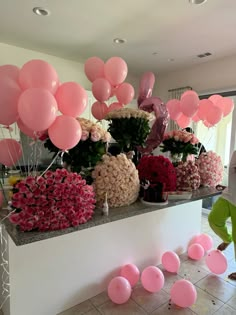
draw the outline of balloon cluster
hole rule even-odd
[[[5,65],[0,67],[0,92],[1,96],[0,103],[0,109],[1,115],[0,120],[0,124],[8,126],[16,122],[20,130],[31,138],[39,138],[43,133],[47,133],[55,146],[62,150],[67,150],[73,147],[79,142],[81,135],[81,128],[79,123],[75,118],[83,113],[87,105],[87,96],[86,92],[82,86],[75,82],[67,82],[60,85],[57,72],[50,64],[42,60],[31,60],[23,65],[21,69],[13,65]],[[57,116],[58,109],[63,115]]]
[[[163,139],[164,133],[166,129],[168,122],[169,115],[167,109],[165,105],[161,99],[157,97],[152,97],[152,90],[154,86],[155,80],[155,75],[151,72],[145,72],[141,78],[139,88],[139,94],[137,102],[140,109],[149,112],[149,113],[154,112],[156,118],[152,126],[151,132],[148,136],[144,147],[139,147],[139,151],[144,154],[150,154],[155,148],[159,146]]]
[[[224,117],[231,113],[234,107],[234,104],[232,99],[218,95],[211,95],[208,99],[204,99],[200,100],[197,93],[191,90],[188,90],[182,94],[180,100],[174,99],[169,100],[166,105],[171,119],[177,122],[180,128],[185,128],[190,125],[191,121],[197,122],[201,120],[205,126],[209,128],[217,124]]]
[[[122,58],[118,57],[113,57],[107,60],[106,63],[101,59],[97,57],[91,57],[85,62],[84,69],[85,73],[87,77],[92,83],[92,92],[97,101],[93,103],[92,108],[92,114],[96,119],[101,120],[105,118],[106,114],[110,111],[121,108],[125,105],[129,104],[132,100],[134,96],[134,89],[132,85],[124,81],[126,78],[128,72],[128,68],[126,62]],[[112,96],[116,96],[118,102],[114,102],[108,106],[105,102],[109,100]]]

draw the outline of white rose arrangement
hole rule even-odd
[[[102,157],[102,161],[97,164],[92,174],[93,180],[94,178],[93,185],[95,190],[96,196],[97,206],[101,207],[105,200],[107,195],[107,202],[110,207],[118,207],[128,205],[136,201],[138,197],[139,193],[140,185],[139,179],[138,172],[135,166],[132,161],[127,158],[125,154],[120,154],[116,156],[105,155]]]

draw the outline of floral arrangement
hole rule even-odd
[[[160,183],[164,184],[164,190],[167,191],[175,191],[176,189],[176,172],[174,167],[170,160],[161,155],[159,156],[143,156],[140,161],[137,167],[139,174],[140,181],[143,181],[148,180],[151,184],[155,184]]]
[[[218,156],[215,152],[211,151],[208,152],[204,153],[203,153],[198,157],[197,164],[199,169],[199,173],[201,178],[201,185],[206,186],[214,187],[222,182],[223,176],[223,165],[220,156]]]
[[[94,181],[93,185],[96,193],[96,200],[98,206],[102,206],[107,196],[107,202],[110,207],[117,207],[131,204],[138,198],[140,185],[139,181],[138,172],[135,166],[131,160],[127,158],[125,154],[121,154],[114,156],[104,155],[101,162],[97,164],[92,174]]]
[[[188,161],[184,162],[180,162],[176,168],[177,180],[177,190],[194,190],[199,188],[200,184],[200,177],[199,173],[198,168],[194,161]]]
[[[68,153],[64,152],[63,157],[63,162],[64,162],[71,167],[71,170],[79,173],[83,176],[84,174],[80,171],[84,171],[88,168],[93,168],[106,152],[106,148],[107,144],[111,139],[110,133],[103,129],[100,125],[89,120],[84,118],[77,118],[81,126],[82,130],[82,134],[80,142],[73,148],[68,151]],[[60,150],[55,146],[53,144],[49,138],[47,138],[44,145],[49,151],[57,153]],[[84,177],[88,180],[86,176]]]
[[[138,146],[143,146],[147,137],[150,132],[150,128],[149,123],[152,117],[152,115],[144,111],[127,108],[123,108],[109,112],[106,116],[105,119],[109,121],[109,126],[108,130],[113,138],[114,138],[120,147],[122,152],[128,152],[134,150]]]
[[[184,130],[174,130],[169,132],[164,135],[164,139],[161,146],[160,147],[162,152],[171,152],[171,156],[176,155],[182,154],[182,161],[186,161],[188,155],[191,154],[195,155],[198,153],[198,149],[196,145],[199,141],[195,135]]]
[[[43,231],[63,229],[85,223],[92,218],[94,211],[95,204],[94,191],[92,186],[87,185],[80,175],[76,173],[71,173],[64,169],[57,169],[55,172],[49,171],[38,177],[29,176],[15,184],[13,191],[12,202],[12,208],[16,210],[11,214],[9,218],[12,223],[18,225],[22,231],[38,230]]]

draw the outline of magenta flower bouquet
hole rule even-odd
[[[12,223],[18,225],[22,231],[38,230],[43,231],[63,229],[73,226],[76,226],[84,223],[91,219],[94,212],[95,204],[95,194],[92,186],[86,184],[86,182],[78,173],[71,173],[64,169],[58,169],[54,172],[48,170],[44,175],[37,177],[29,176],[15,185],[12,198],[12,206],[15,212],[11,214],[9,218]]]

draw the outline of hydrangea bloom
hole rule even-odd
[[[198,168],[194,161],[188,161],[184,162],[180,162],[176,168],[177,182],[177,190],[194,190],[199,188],[200,184],[200,177],[199,173]]]
[[[43,176],[38,177],[29,176],[15,185],[14,193],[12,197],[12,207],[16,209],[15,213],[11,214],[10,219],[11,222],[17,225],[24,231],[37,230],[42,231],[63,229],[72,226],[76,226],[84,223],[91,219],[94,212],[95,202],[93,187],[86,184],[86,182],[78,173],[71,173],[64,169],[58,169],[54,172],[48,170]]]

